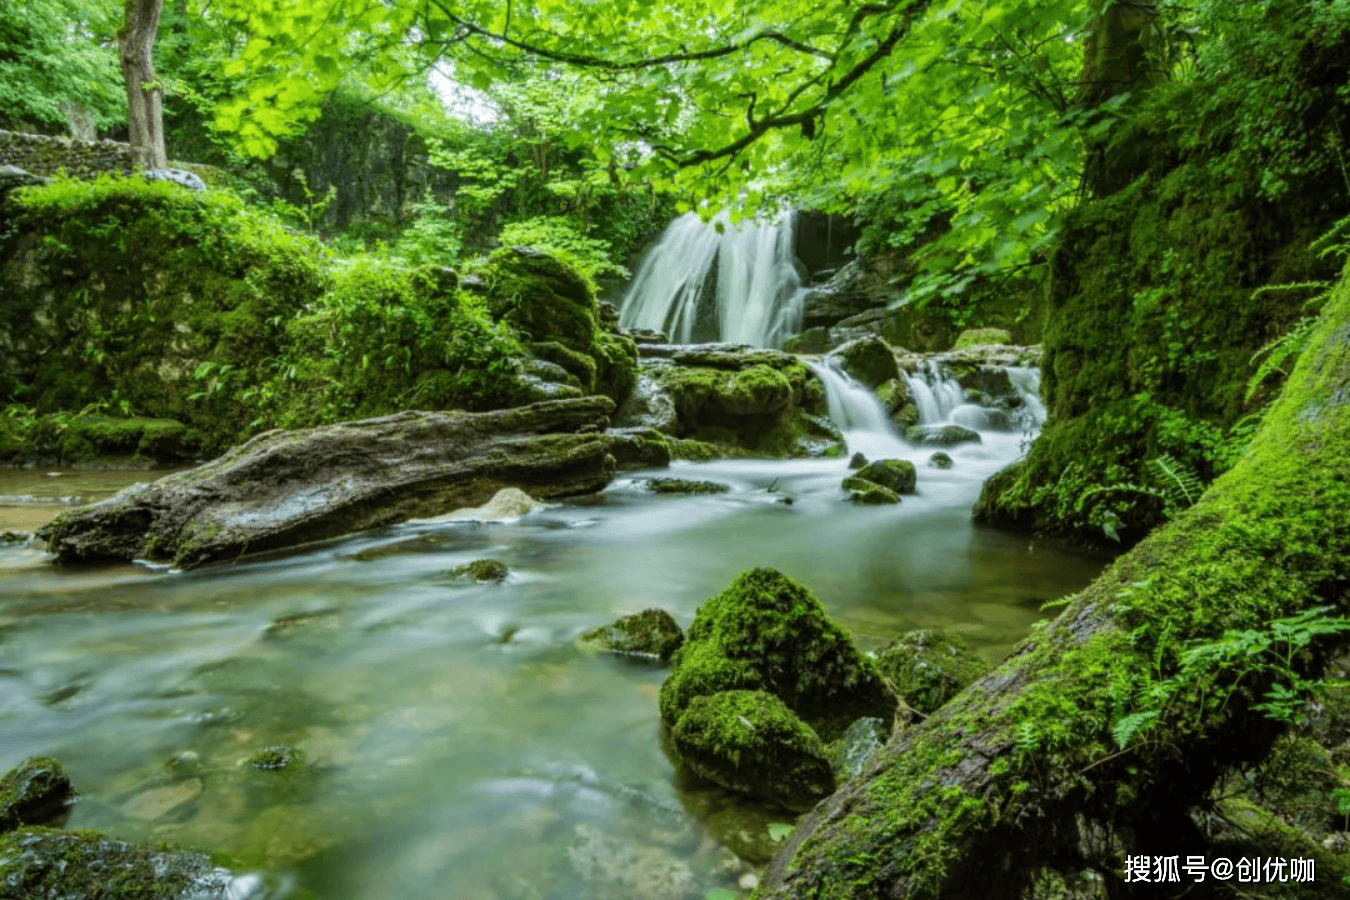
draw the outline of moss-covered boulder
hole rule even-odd
[[[908,384],[903,378],[892,378],[879,386],[876,391],[877,396],[893,422],[902,429],[918,424],[920,412]]]
[[[0,900],[52,900],[68,898],[84,900],[222,900],[239,895],[241,888],[230,871],[214,866],[204,854],[136,846],[89,831],[60,832],[44,828],[31,828],[0,835]]]
[[[481,583],[500,583],[506,580],[509,574],[509,570],[505,563],[495,559],[479,559],[454,567],[449,571],[448,576],[451,580],[469,581]]]
[[[39,418],[31,427],[31,451],[35,459],[63,465],[85,465],[93,463],[131,467],[180,464],[191,460],[202,451],[201,442],[194,430],[179,422],[165,419],[117,418],[99,414],[77,416],[53,415]]]
[[[659,609],[648,609],[641,612],[623,617],[610,624],[586,631],[577,638],[577,645],[588,652],[603,653],[667,663],[684,641],[683,632],[669,613]]]
[[[731,690],[765,691],[774,695],[826,740],[833,739],[856,719],[865,716],[889,718],[895,710],[895,700],[873,662],[858,651],[849,637],[828,617],[818,599],[802,584],[771,568],[744,571],[723,591],[703,602],[686,634],[685,644],[674,656],[672,673],[661,688],[660,703],[663,722],[673,727],[694,698]]]
[[[923,446],[951,447],[964,443],[980,443],[982,440],[978,432],[960,425],[949,424],[945,425],[916,425],[906,430],[906,438],[913,443]]]
[[[952,468],[954,462],[951,456],[944,451],[936,451],[928,459],[927,464],[929,467],[944,470]]]
[[[664,477],[647,479],[642,483],[651,492],[661,494],[714,494],[725,493],[729,491],[729,486],[718,482]]]
[[[40,825],[62,819],[75,792],[68,777],[57,761],[43,757],[32,757],[8,772],[0,781],[0,832],[8,831],[23,825]]]
[[[819,737],[773,694],[758,690],[731,690],[693,698],[674,724],[670,737],[682,761],[697,773],[734,791],[766,799],[792,810],[805,811],[834,790],[834,780],[826,750]]]
[[[885,383],[899,378],[899,370],[892,348],[883,339],[873,334],[847,343],[833,352],[830,357],[837,359],[844,370],[858,381],[873,389]]]
[[[878,654],[877,663],[882,674],[892,689],[914,709],[929,715],[965,687],[989,670],[988,664],[972,652],[959,636],[949,631],[932,629],[909,632],[892,642]]]
[[[605,394],[621,405],[637,381],[637,344],[629,337],[614,333],[600,315],[594,283],[566,261],[550,253],[527,247],[507,247],[494,252],[480,274],[486,284],[486,298],[492,319],[506,325],[528,342],[535,357],[557,364],[573,376],[584,392]]]
[[[856,479],[846,479],[842,486],[846,492],[846,498],[849,502],[859,505],[892,505],[902,502],[902,495],[888,488],[869,482]]]
[[[915,492],[917,478],[915,465],[910,460],[887,459],[871,461],[844,480],[841,486],[847,490],[861,489],[869,484],[885,488],[897,494],[911,494]]]
[[[953,345],[953,349],[960,350],[973,346],[1006,345],[1013,343],[1009,330],[998,328],[981,328],[964,330],[957,338]]]

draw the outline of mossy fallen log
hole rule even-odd
[[[1350,571],[1350,279],[1347,275],[1329,301],[1312,339],[1247,453],[1195,506],[1148,537],[1070,602],[1058,618],[1032,635],[1005,662],[918,725],[898,733],[870,769],[814,809],[787,841],[769,868],[756,898],[990,898],[1030,898],[1047,873],[1096,871],[1112,896],[1135,896],[1123,878],[1125,854],[1202,854],[1205,841],[1189,811],[1205,800],[1221,772],[1262,757],[1299,701],[1298,688],[1316,675],[1339,638],[1330,619],[1345,612]],[[1150,883],[1139,896],[1168,896]]]

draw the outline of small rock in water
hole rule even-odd
[[[478,582],[501,583],[507,578],[509,571],[508,567],[499,560],[491,559],[480,559],[455,567],[447,573],[449,578],[459,580],[470,580]]]
[[[279,770],[287,768],[296,762],[298,758],[298,753],[294,748],[284,745],[275,745],[259,751],[252,756],[248,762],[254,768],[262,770]]]
[[[945,451],[936,451],[929,459],[927,464],[931,467],[941,469],[950,469],[953,465],[953,459]]]
[[[69,803],[75,792],[67,775],[57,761],[43,757],[31,757],[8,772],[0,781],[0,833],[24,825],[40,825],[64,818]]]
[[[982,440],[978,432],[959,425],[949,424],[948,425],[916,426],[909,428],[906,433],[906,437],[909,441],[921,445],[947,447],[966,442],[981,442]]]
[[[573,871],[589,888],[587,895],[600,900],[630,900],[637,897],[646,900],[682,900],[697,895],[697,880],[687,863],[661,850],[604,835],[590,825],[580,824],[575,829],[576,840],[567,852]]]
[[[850,470],[855,470],[863,468],[868,462],[866,456],[860,452],[855,452],[850,459],[848,466]]]
[[[759,878],[753,871],[742,874],[738,881],[738,886],[741,890],[748,891],[753,891],[759,886]]]
[[[875,505],[898,504],[903,500],[899,494],[885,487],[867,482],[860,482],[857,487],[850,487],[847,500],[852,503],[862,505]]]
[[[724,493],[730,490],[727,485],[715,482],[663,477],[645,479],[645,486],[654,493],[671,494],[707,494]]]
[[[517,518],[545,505],[518,488],[505,488],[500,490],[485,504],[479,507],[459,509],[436,519],[475,519],[483,522],[500,521]]]
[[[888,724],[884,720],[874,717],[864,717],[855,721],[847,730],[836,746],[832,746],[832,762],[836,777],[840,781],[857,776],[876,752],[884,746],[889,734]]]
[[[587,631],[577,638],[577,645],[584,650],[653,660],[667,663],[684,640],[683,632],[670,614],[662,609],[648,609],[639,613],[623,617],[611,624]]]

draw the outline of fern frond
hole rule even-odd
[[[1299,319],[1287,333],[1269,342],[1258,350],[1251,359],[1252,365],[1264,356],[1257,370],[1249,380],[1243,402],[1249,401],[1259,387],[1271,373],[1278,371],[1285,373],[1284,364],[1297,359],[1307,345],[1317,320],[1315,316],[1306,316]]]
[[[1194,469],[1169,455],[1165,454],[1149,461],[1148,465],[1159,482],[1166,500],[1174,508],[1181,509],[1194,505],[1204,490],[1204,484]]]
[[[1320,281],[1294,282],[1263,286],[1253,291],[1252,298],[1258,298],[1264,294],[1300,290],[1307,290],[1328,291],[1333,285],[1331,281]]]

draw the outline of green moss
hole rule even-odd
[[[608,625],[585,632],[577,638],[578,646],[588,651],[611,653],[623,656],[646,658],[666,663],[683,642],[684,634],[670,614],[661,609],[648,609],[636,614],[626,616]]]
[[[213,867],[205,855],[135,846],[88,831],[58,832],[43,828],[30,828],[0,836],[0,896],[8,898],[68,897],[97,898],[101,900],[179,900],[187,896],[223,894],[228,884],[228,872]]]
[[[921,713],[930,714],[987,671],[989,666],[971,651],[962,639],[954,633],[938,630],[921,630],[908,633],[890,644],[878,653],[877,661],[879,669],[893,691],[910,706]]]
[[[531,344],[529,348],[530,352],[539,359],[556,364],[561,367],[576,379],[580,387],[587,393],[595,391],[597,367],[596,361],[593,357],[570,349],[557,341],[547,341]]]
[[[693,698],[672,728],[671,738],[683,762],[700,774],[730,789],[766,799],[794,810],[806,810],[834,789],[834,779],[821,739],[776,697],[763,691],[732,690]]]
[[[740,574],[725,590],[702,603],[687,633],[685,644],[673,659],[674,670],[660,690],[662,719],[672,726],[693,698],[729,690],[765,690],[774,694],[826,739],[833,739],[855,719],[869,715],[888,718],[894,710],[894,699],[882,682],[874,663],[858,652],[849,638],[826,614],[816,597],[797,581],[771,569],[754,569]]]
[[[869,387],[876,388],[899,377],[898,366],[891,348],[883,339],[875,336],[869,336],[852,341],[837,350],[831,355],[839,359],[845,371],[860,382]]]
[[[975,346],[998,345],[1007,345],[1012,343],[1011,335],[1008,330],[999,328],[982,328],[963,331],[957,338],[953,345],[953,349],[960,350]]]
[[[57,760],[43,757],[31,757],[4,775],[0,782],[0,833],[25,825],[43,824],[62,817],[69,802],[75,793],[68,777]]]
[[[885,488],[897,494],[912,494],[915,490],[917,477],[915,465],[909,460],[887,459],[868,462],[845,480],[842,485],[846,489],[860,489],[869,484]]]
[[[249,765],[256,769],[269,771],[286,769],[299,763],[298,752],[292,747],[284,745],[275,745],[263,749],[253,754],[249,759]]]
[[[597,335],[595,357],[597,368],[595,392],[609,396],[619,406],[627,399],[637,382],[639,356],[636,343],[629,337],[602,332]]]
[[[857,478],[846,478],[841,486],[847,492],[847,498],[849,502],[860,505],[882,505],[897,504],[901,502],[902,498],[900,494],[888,488]]]
[[[710,461],[722,458],[724,454],[714,444],[693,439],[682,439],[668,438],[667,443],[670,449],[671,458],[675,460],[702,461]]]
[[[730,489],[727,485],[715,482],[673,478],[648,478],[644,483],[648,490],[654,493],[667,494],[712,494],[725,493]]]
[[[589,355],[596,351],[597,313],[594,284],[558,257],[526,248],[508,247],[494,252],[481,273],[488,284],[488,305],[494,320],[506,322],[523,336],[534,341],[557,342],[574,351]]]
[[[449,576],[454,579],[469,580],[477,582],[486,582],[499,583],[505,581],[509,573],[508,567],[499,560],[491,559],[481,559],[457,566],[449,571]]]

